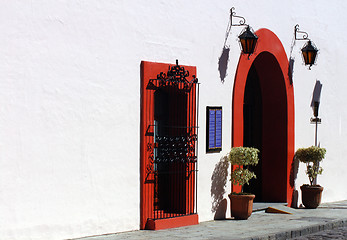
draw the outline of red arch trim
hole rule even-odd
[[[287,101],[287,171],[287,182],[286,186],[287,200],[288,204],[291,205],[294,186],[293,180],[290,179],[294,153],[294,129],[295,125],[294,110],[294,93],[293,86],[290,82],[288,75],[289,64],[288,59],[282,44],[278,37],[271,31],[267,29],[260,29],[255,33],[259,37],[257,47],[254,54],[249,57],[242,54],[240,57],[234,81],[232,112],[232,145],[235,147],[243,145],[243,106],[245,89],[248,72],[249,72],[252,65],[257,56],[262,53],[267,52],[271,53],[276,59],[282,71],[285,86]],[[237,187],[233,186],[233,191],[240,191]]]

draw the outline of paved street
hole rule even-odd
[[[318,209],[286,209],[293,214],[286,214],[266,213],[263,211],[253,213],[249,219],[240,221],[231,219],[215,221],[202,222],[198,225],[155,231],[134,231],[79,238],[79,240],[122,240],[126,239],[147,240],[151,240],[156,239],[160,240],[183,239],[203,239],[207,240],[214,239],[250,239],[254,240],[277,239],[347,239],[347,200],[339,202],[329,203],[322,204]]]
[[[323,231],[312,234],[306,235],[301,237],[293,238],[295,240],[311,240],[330,239],[341,239],[346,240],[347,238],[347,227],[343,227],[339,228],[330,230]]]

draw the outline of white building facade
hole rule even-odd
[[[231,192],[229,177],[230,168],[222,160],[232,146],[243,144],[234,134],[237,123],[232,121],[241,113],[235,110],[235,85],[241,75],[250,76],[244,69],[251,69],[253,62],[260,79],[261,68],[267,70],[264,79],[274,79],[275,71],[281,71],[281,76],[286,106],[294,110],[285,116],[272,112],[269,124],[275,125],[279,122],[292,128],[286,130],[285,141],[292,142],[283,154],[287,158],[284,181],[284,199],[295,203],[290,192],[298,189],[300,205],[300,185],[308,182],[304,165],[300,164],[293,180],[289,165],[295,149],[314,145],[314,125],[309,123],[313,114],[310,104],[316,79],[323,83],[319,113],[322,123],[318,127],[318,143],[328,151],[321,165],[324,170],[317,182],[324,187],[322,202],[327,202],[347,199],[347,189],[342,185],[347,181],[345,155],[347,110],[344,106],[346,84],[344,61],[347,21],[344,11],[347,7],[344,1],[282,1],[211,1],[117,1],[9,1],[2,4],[1,12],[0,63],[0,191],[0,239],[64,239],[140,229],[144,211],[143,198],[142,142],[143,129],[141,113],[145,114],[142,84],[147,81],[145,64],[164,64],[165,68],[175,65],[176,60],[198,78],[198,92],[194,93],[199,101],[184,106],[194,106],[197,119],[184,121],[198,127],[194,133],[198,139],[194,147],[197,158],[194,169],[193,193],[187,191],[186,199],[193,194],[194,211],[200,222],[214,219],[217,204]],[[254,55],[241,57],[237,37],[244,27],[233,27],[227,32],[231,7],[235,7],[236,15],[242,15],[259,36],[259,44]],[[222,109],[221,147],[209,153],[206,148],[207,109]],[[300,50],[305,41],[293,41],[295,24],[306,32],[319,49],[317,63],[310,71],[302,62]],[[284,68],[290,56],[295,59],[292,80]],[[277,87],[274,83],[265,96],[276,96]],[[263,173],[264,180],[277,171],[275,167]],[[228,55],[222,56],[223,48],[228,48]],[[274,68],[265,64],[272,61],[276,63]],[[190,73],[188,80],[195,79]],[[156,73],[150,66],[150,73]]]

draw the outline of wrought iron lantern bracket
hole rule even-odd
[[[230,10],[230,16],[231,26],[248,26],[248,24],[246,24],[246,21],[244,17],[236,15],[236,12],[234,12],[235,8],[233,6]],[[239,22],[237,24],[233,24],[233,18],[235,18],[239,19]]]
[[[294,32],[295,40],[311,40],[308,37],[308,33],[304,31],[300,31],[299,28],[299,24],[296,24],[294,28]],[[298,33],[303,35],[300,37],[297,36],[297,32]]]
[[[225,45],[232,26],[245,26],[245,28],[238,37],[239,39],[241,49],[243,54],[248,54],[248,60],[250,56],[254,52],[257,42],[258,38],[256,34],[252,31],[250,25],[246,24],[246,20],[244,17],[236,15],[235,9],[233,6],[230,10],[230,21],[228,26],[224,45]],[[234,19],[237,23],[232,23]]]

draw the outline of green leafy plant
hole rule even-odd
[[[295,156],[295,158],[302,162],[306,164],[306,173],[308,176],[310,183],[311,187],[318,174],[322,174],[323,169],[321,168],[323,167],[319,167],[319,162],[321,162],[324,158],[326,153],[326,149],[314,146],[310,146],[312,147],[304,148],[300,148],[296,151]]]
[[[258,156],[259,150],[255,148],[247,147],[233,147],[235,148],[231,148],[231,150],[228,155],[228,161],[229,161],[231,165],[236,166],[236,167],[231,173],[231,179],[230,179],[233,185],[238,185],[242,186],[245,184],[249,184],[249,182],[252,178],[256,178],[256,175],[251,171],[247,169],[248,166],[253,165],[253,166],[257,165],[259,160]]]

